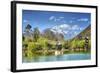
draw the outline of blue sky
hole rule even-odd
[[[38,27],[41,32],[47,28],[48,28],[52,29],[50,30],[56,33],[57,32],[61,33],[65,35],[64,36],[68,39],[69,39],[77,35],[78,34],[88,26],[91,24],[91,20],[90,17],[91,19],[91,14],[89,13],[84,13],[68,12],[63,12],[47,11],[43,11],[27,10],[23,10],[22,13],[22,20],[23,30],[24,30],[26,25],[29,24],[32,26],[32,30],[36,27]],[[55,30],[56,28],[56,32]],[[63,33],[62,32],[63,30]]]

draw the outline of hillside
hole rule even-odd
[[[85,37],[89,37],[87,38],[91,39],[91,25],[90,25],[80,33],[75,37],[72,39],[84,39]]]

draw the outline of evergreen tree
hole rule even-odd
[[[40,36],[40,32],[38,28],[36,28],[38,27],[34,28],[33,34],[33,38],[36,43],[37,41],[38,40]]]
[[[25,27],[25,32],[30,32],[30,31],[32,27],[30,24],[26,24],[28,25]]]

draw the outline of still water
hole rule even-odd
[[[43,56],[33,57],[29,59],[30,58],[23,58],[23,63],[26,62],[24,63],[35,62],[45,62],[58,61],[63,61],[76,60],[86,60],[91,59],[91,54],[87,54],[89,53],[85,54],[87,53],[83,54],[65,54],[56,56],[52,55],[54,56]]]

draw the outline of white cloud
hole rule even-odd
[[[62,17],[58,17],[61,19],[65,18],[61,16]]]
[[[51,20],[55,19],[55,16],[52,16],[48,19]]]
[[[60,21],[60,19],[56,19],[56,21]]]
[[[78,30],[76,31],[84,29],[80,27],[81,26],[75,25],[63,24],[61,25],[57,25],[51,28],[54,30],[64,30],[62,31],[66,30],[64,31],[69,30]]]
[[[48,18],[50,19],[48,20],[56,22],[58,21],[62,21],[64,17],[60,16],[62,17],[58,17],[52,16]]]
[[[55,33],[56,33],[57,30],[56,30],[52,28],[51,31]]]
[[[26,20],[23,20],[24,23],[28,23],[30,21]]]
[[[84,22],[88,21],[88,18],[81,18],[76,21],[84,21]]]
[[[62,33],[63,34],[62,30],[57,28],[58,27],[55,27],[51,29],[52,32],[57,33]]]
[[[68,31],[64,31],[64,34],[68,34],[70,32]]]
[[[82,26],[81,28],[80,26],[79,30],[83,30]]]
[[[58,27],[61,29],[67,29],[68,28],[69,30],[70,26],[71,25],[65,24],[61,25]]]
[[[77,26],[79,25],[73,25],[71,29],[74,30],[82,30],[84,28]]]
[[[77,25],[73,25],[71,29],[74,30],[79,30],[79,26]]]

